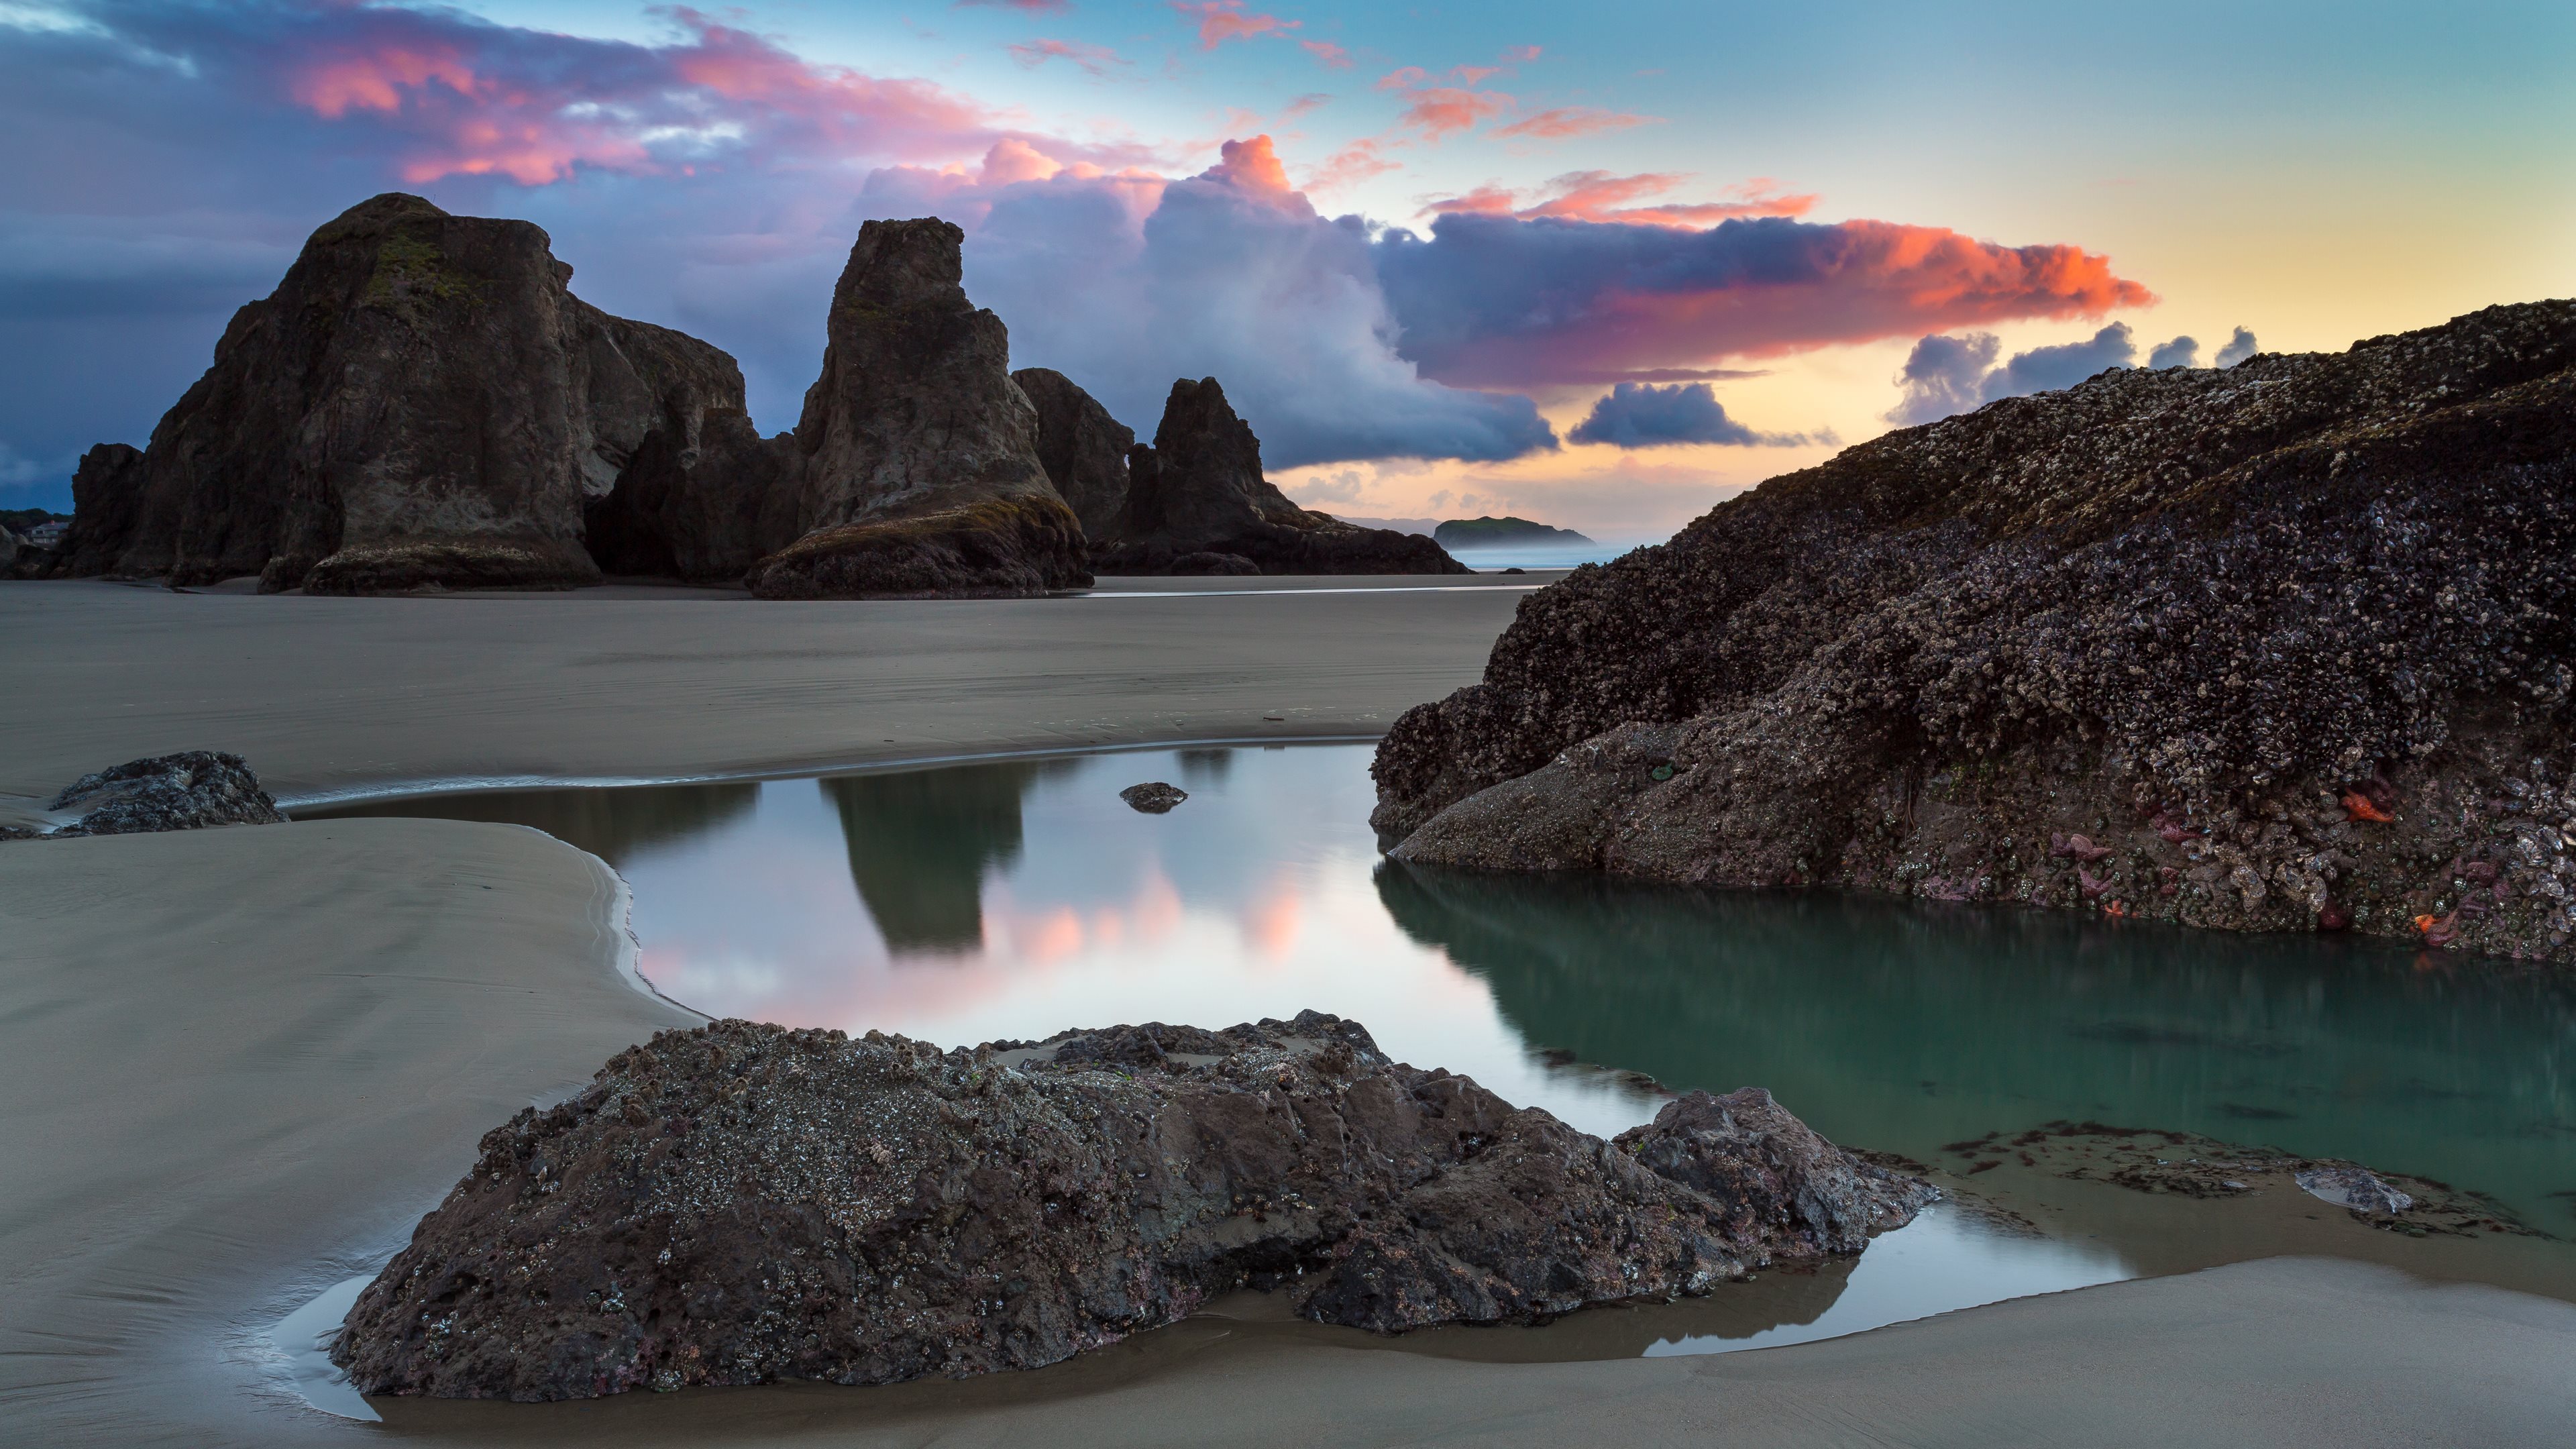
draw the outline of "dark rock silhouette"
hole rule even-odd
[[[638,444],[668,417],[690,430],[706,406],[742,407],[742,380],[730,356],[677,332],[606,315],[566,290],[572,268],[552,258],[545,231],[525,221],[452,216],[419,197],[388,193],[354,207],[315,232],[273,295],[238,311],[217,346],[214,364],[158,424],[149,449],[94,448],[75,481],[76,512],[62,572],[165,577],[180,586],[257,573],[265,590],[368,592],[440,586],[562,587],[596,581],[599,573],[582,544],[584,498],[606,493]]]
[[[1058,371],[1028,367],[1010,374],[1037,411],[1039,457],[1056,491],[1077,514],[1089,538],[1104,538],[1114,531],[1125,508],[1128,486],[1127,456],[1135,443],[1133,431],[1113,418],[1102,405]]]
[[[2569,735],[2576,598],[2576,302],[2495,308],[2334,355],[2260,356],[2225,370],[2114,370],[2074,387],[1891,434],[1719,506],[1667,544],[1577,572],[1525,601],[1478,684],[1403,716],[1379,748],[1377,826],[1405,860],[1518,869],[1590,869],[1713,886],[1843,885],[1952,899],[2006,900],[2246,929],[2350,928],[2503,954],[2565,956],[2576,929],[2576,740]]]
[[[1156,574],[1174,571],[1175,562],[1203,554],[1233,555],[1248,560],[1262,573],[1469,573],[1429,538],[1355,526],[1293,504],[1263,476],[1258,438],[1232,410],[1217,380],[1175,381],[1153,444],[1129,451],[1125,510],[1113,531],[1094,540],[1093,565],[1102,574]]]
[[[145,758],[85,775],[47,804],[48,812],[81,811],[79,819],[45,832],[42,839],[197,829],[227,825],[281,823],[287,821],[241,756],[221,752],[189,751],[165,756]]]
[[[1247,1286],[1282,1291],[1304,1317],[1376,1330],[1550,1317],[1593,1303],[1694,1294],[1770,1263],[1817,1263],[1907,1221],[1933,1192],[1828,1144],[1757,1089],[1685,1098],[1611,1144],[1505,1102],[1463,1077],[1391,1063],[1357,1024],[1313,1012],[1217,1032],[1151,1023],[950,1052],[872,1031],[863,1039],[735,1021],[658,1036],[613,1058],[580,1096],[543,1114],[528,1109],[484,1137],[478,1162],[354,1305],[333,1351],[361,1392],[547,1400],[691,1385],[810,1379],[859,1384],[1040,1366],[1186,1315],[1211,1296]]]
[[[823,372],[808,392],[793,441],[803,460],[797,483],[797,541],[755,567],[748,581],[756,595],[794,598],[934,594],[1029,594],[1089,584],[1082,530],[1038,459],[1038,413],[1009,374],[1006,329],[994,313],[973,307],[961,286],[963,230],[948,222],[930,219],[864,222],[832,300]]]
[[[1473,549],[1537,545],[1548,546],[1591,546],[1595,541],[1577,531],[1559,528],[1512,516],[1481,516],[1470,520],[1448,520],[1437,525],[1432,536],[1446,549]]]
[[[762,438],[746,411],[715,406],[701,413],[692,446],[685,418],[667,417],[638,447],[609,494],[589,500],[585,510],[587,548],[605,574],[671,577],[702,584],[737,583],[755,563],[798,538],[796,485],[802,463],[791,433]]]
[[[1156,781],[1131,786],[1119,791],[1120,798],[1139,813],[1164,814],[1189,798],[1186,792],[1166,782]]]
[[[668,419],[589,513],[589,549],[607,572],[670,575],[701,582],[743,581],[760,597],[782,599],[1020,596],[1089,584],[1082,527],[1039,459],[1039,414],[1008,372],[1006,328],[992,312],[975,308],[961,287],[963,231],[934,218],[864,223],[832,296],[823,366],[794,432],[765,438],[736,410],[709,412],[693,435]]]

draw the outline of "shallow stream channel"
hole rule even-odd
[[[1453,1070],[1604,1136],[1649,1119],[1671,1091],[1761,1086],[1834,1141],[1928,1165],[1950,1198],[1851,1262],[1729,1286],[1704,1302],[1580,1313],[1540,1331],[1446,1330],[1408,1336],[1414,1349],[1479,1357],[1564,1358],[1723,1351],[1827,1337],[2011,1297],[2284,1252],[2328,1253],[2576,1298],[2576,977],[2361,938],[2227,935],[2031,912],[1827,895],[1698,893],[1597,880],[1426,873],[1383,858],[1368,827],[1370,745],[1145,750],[732,783],[439,793],[296,813],[463,818],[531,825],[603,857],[632,884],[641,973],[661,993],[713,1016],[904,1034],[947,1046],[1145,1020],[1217,1027],[1314,1008],[1363,1022],[1394,1058]],[[2198,1194],[2140,1166],[2192,1165],[2216,1143],[2340,1160],[2431,1181],[2455,1198],[2442,1227],[2367,1222],[2277,1176]],[[1168,815],[1133,811],[1118,791],[1159,779],[1189,793]]]

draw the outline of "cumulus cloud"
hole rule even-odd
[[[1393,455],[1499,460],[1558,446],[1552,431],[1528,398],[1454,389],[1425,379],[1389,345],[1393,329],[1360,218],[1324,218],[1289,182],[1268,136],[1226,143],[1217,166],[1169,183],[1064,174],[992,184],[919,169],[891,169],[872,181],[868,200],[876,213],[927,208],[974,218],[965,278],[972,294],[1010,324],[1014,365],[1045,365],[1065,372],[1141,434],[1151,435],[1174,379],[1214,375],[1262,440],[1265,462],[1278,468]]]
[[[1596,401],[1586,418],[1568,433],[1568,441],[1630,449],[1696,444],[1748,446],[1801,446],[1811,441],[1806,435],[1761,433],[1729,417],[1706,381],[1661,386],[1623,381]]]
[[[1876,221],[1816,224],[1785,217],[1731,218],[1705,230],[1453,211],[1434,220],[1427,238],[1399,228],[1383,232],[1372,249],[1401,333],[1400,351],[1428,376],[1457,385],[1527,386],[1643,368],[1696,366],[1721,356],[1760,356],[2011,318],[2079,316],[2153,301],[2145,287],[2114,274],[2108,258],[2065,245],[1999,246],[1943,229]]]
[[[1992,365],[2000,346],[1992,334],[1974,333],[1961,337],[1925,336],[1916,343],[1899,375],[1900,402],[1885,418],[1902,426],[1929,422],[2003,398],[2071,387],[2109,368],[2131,366],[2137,354],[2131,327],[2115,322],[2084,341],[2039,347],[2015,354],[2000,367]]]
[[[1985,401],[2069,388],[2107,369],[2132,365],[2136,355],[2133,330],[2125,323],[2113,323],[2085,341],[2039,347],[2015,354],[2004,365],[1985,379],[1981,395]]]
[[[1905,427],[1932,421],[1980,406],[1984,381],[2000,351],[2000,340],[1989,333],[1973,333],[1963,336],[1927,335],[1916,342],[1897,378],[1901,393],[1899,404],[1885,415],[1887,420]]]
[[[2230,340],[2220,348],[2213,361],[2213,365],[2220,368],[2232,367],[2257,353],[2258,348],[2255,336],[2250,330],[2240,326],[2234,329]]]
[[[2156,370],[2197,367],[2199,346],[2195,338],[2183,334],[2156,346],[2150,351],[2147,367]]]

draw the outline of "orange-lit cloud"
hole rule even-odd
[[[1537,198],[1524,206],[1521,192],[1489,184],[1459,196],[1435,200],[1426,206],[1427,213],[1507,215],[1526,220],[1549,217],[1643,225],[1700,227],[1733,217],[1802,216],[1811,211],[1818,197],[1812,194],[1781,194],[1772,180],[1760,177],[1723,190],[1729,200],[1700,203],[1657,203],[1641,206],[1629,205],[1642,197],[1661,195],[1689,178],[1681,173],[1643,173],[1624,176],[1595,170],[1562,174],[1529,194]]]
[[[1595,107],[1575,106],[1548,109],[1496,129],[1493,134],[1499,137],[1544,140],[1564,139],[1659,122],[1659,118]]]
[[[1300,28],[1300,23],[1271,14],[1245,11],[1242,0],[1170,0],[1170,9],[1196,22],[1198,43],[1202,50],[1212,50],[1228,40],[1250,40],[1266,35],[1279,35]]]
[[[1295,194],[1269,135],[1259,135],[1246,140],[1228,140],[1222,144],[1219,163],[1202,174],[1208,179],[1224,181],[1241,191],[1262,196],[1283,197]]]

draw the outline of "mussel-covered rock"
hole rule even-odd
[[[663,1034],[618,1056],[570,1103],[522,1114],[483,1138],[479,1160],[352,1308],[334,1354],[363,1392],[551,1401],[639,1388],[810,1379],[861,1384],[1039,1366],[1187,1315],[1210,1296],[1246,1287],[1282,1291],[1307,1318],[1388,1332],[1437,1323],[1530,1320],[1606,1301],[1696,1293],[1765,1265],[1859,1250],[1869,1233],[1905,1223],[1933,1191],[1828,1144],[1757,1090],[1670,1103],[1655,1123],[1607,1142],[1501,1100],[1466,1077],[1392,1063],[1358,1024],[1310,1012],[1221,1031],[1148,1024],[943,1052],[916,1040],[729,1022]]]

